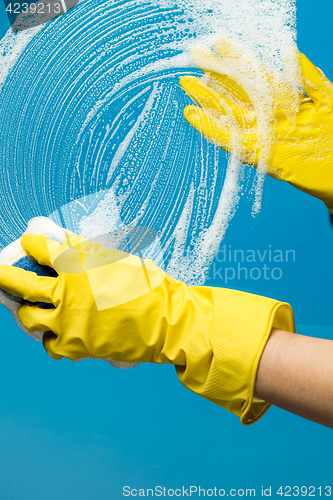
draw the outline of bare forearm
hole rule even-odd
[[[255,395],[281,408],[316,422],[333,428],[333,341],[304,336],[293,333],[272,329],[272,331],[261,358],[257,374]]]

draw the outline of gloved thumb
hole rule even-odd
[[[54,347],[54,343],[57,339],[57,335],[52,332],[53,331],[49,331],[44,333],[43,338],[43,346],[46,351],[48,355],[54,359],[59,360],[63,358],[64,357],[60,355],[55,352],[53,348]]]

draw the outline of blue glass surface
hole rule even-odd
[[[121,499],[123,485],[138,488],[197,486],[204,488],[255,488],[259,497],[262,487],[272,486],[272,497],[280,486],[332,486],[332,431],[328,429],[273,407],[259,423],[247,428],[242,427],[236,417],[184,389],[179,382],[172,366],[141,365],[131,370],[116,370],[104,362],[88,360],[76,364],[63,359],[59,363],[46,355],[41,345],[26,337],[16,326],[9,312],[1,307],[0,420],[0,498],[26,500],[96,500]],[[231,280],[227,286],[270,296],[290,302],[294,308],[297,331],[304,334],[333,339],[333,330],[331,301],[333,231],[325,205],[285,184],[266,178],[262,213],[255,219],[250,217],[251,199],[241,204],[223,241],[226,250],[251,249],[261,254],[270,250],[293,251],[289,261],[277,265],[282,271],[282,279],[244,279],[244,270],[240,279]],[[332,4],[329,0],[314,2],[303,0],[298,2],[298,46],[333,81],[332,54]],[[207,283],[217,286],[225,286],[224,264],[215,259]],[[2,2],[0,8],[0,36],[9,28]],[[37,215],[38,207],[31,207],[31,215]]]

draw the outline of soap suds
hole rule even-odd
[[[179,87],[179,77],[188,74],[201,77],[203,73],[193,65],[189,51],[199,44],[210,48],[216,35],[226,36],[249,51],[251,63],[239,67],[235,61],[228,69],[238,82],[246,88],[255,111],[262,153],[254,180],[253,215],[260,213],[267,158],[270,152],[270,128],[274,109],[273,94],[262,65],[281,73],[290,81],[297,82],[298,70],[293,54],[296,47],[296,8],[294,0],[223,0],[208,2],[179,0],[176,4],[169,0],[115,2],[100,0],[88,0],[81,3],[65,15],[50,23],[15,35],[9,31],[0,43],[0,168],[2,180],[0,187],[1,247],[21,235],[29,219],[36,216],[53,214],[55,222],[87,236],[96,233],[103,234],[114,230],[120,220],[123,227],[138,225],[153,228],[158,236],[154,249],[147,250],[166,271],[190,284],[203,284],[210,264],[222,240],[239,203],[244,168],[238,160],[239,137],[230,117],[235,156],[227,155],[220,149],[209,143],[186,123],[182,111],[191,101]]]

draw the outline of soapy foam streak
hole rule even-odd
[[[53,214],[54,220],[64,223],[70,230],[91,234],[95,231],[105,233],[118,225],[142,224],[157,229],[159,236],[158,250],[146,250],[173,275],[193,284],[203,284],[208,268],[238,206],[244,168],[234,155],[227,162],[225,153],[209,143],[187,124],[182,115],[182,109],[191,102],[179,87],[179,77],[185,74],[202,75],[189,59],[189,50],[196,39],[208,45],[214,33],[223,34],[241,42],[268,66],[279,69],[295,47],[295,2],[291,0],[233,1],[221,0],[203,8],[202,2],[182,0],[176,4],[168,1],[142,2],[83,1],[64,16],[46,25],[13,35],[8,33],[1,43],[0,106],[0,170],[1,174],[0,197],[1,246],[20,236],[30,217]],[[272,104],[267,83],[257,67],[257,79],[249,79],[249,69],[234,67],[241,84],[246,83],[256,113],[260,137],[266,137],[267,150],[262,155],[269,156]],[[256,180],[253,214],[260,212],[265,166],[262,160]],[[288,65],[288,79],[294,79],[298,68]],[[234,131],[233,140],[237,151],[238,138]]]

